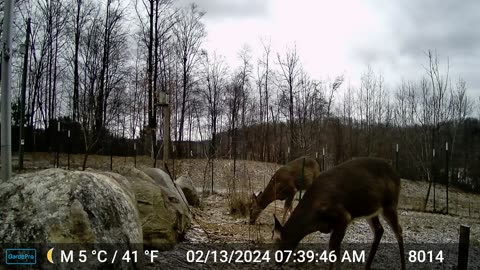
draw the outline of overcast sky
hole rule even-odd
[[[393,1],[371,0],[218,0],[196,0],[197,5],[206,12],[205,22],[208,33],[206,48],[225,56],[230,65],[238,65],[238,53],[243,44],[249,44],[257,57],[261,52],[261,36],[272,40],[272,52],[284,52],[287,47],[296,45],[303,65],[313,78],[320,79],[331,78],[343,73],[353,85],[357,83],[361,74],[369,64],[376,72],[381,71],[389,88],[395,88],[402,79],[419,79],[425,72],[424,66],[429,65],[425,54],[429,49],[436,50],[444,68],[449,58],[450,66],[450,76],[455,81],[460,77],[466,81],[470,92],[476,99],[480,94],[480,2],[476,0],[403,0]]]

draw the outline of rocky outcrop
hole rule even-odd
[[[141,243],[141,233],[138,213],[135,204],[129,196],[127,191],[115,180],[105,175],[91,172],[85,172],[67,171],[59,169],[50,169],[39,172],[18,175],[9,181],[0,184],[0,234],[2,242],[15,243],[19,242],[88,243],[122,243],[126,242]]]
[[[106,175],[92,172],[70,171],[59,169],[50,169],[33,173],[17,175],[6,182],[0,183],[0,242],[5,243],[77,243],[106,244],[121,243],[125,245],[142,243],[141,225],[136,203],[129,194],[133,194],[125,183]],[[90,269],[100,269],[91,265],[84,265]],[[129,268],[128,264],[124,267]]]
[[[191,225],[191,215],[182,190],[177,188],[167,174],[158,169],[144,169],[149,174],[134,168],[122,168],[118,173],[94,171],[67,171],[59,169],[51,169],[34,173],[17,175],[7,182],[0,183],[0,242],[5,243],[77,243],[106,244],[110,243],[139,244],[160,249],[167,249],[173,247]]]
[[[146,247],[154,247],[160,249],[167,249],[172,247],[186,231],[189,227],[191,223],[191,216],[188,207],[185,203],[184,194],[178,191],[170,180],[172,184],[168,184],[169,175],[158,169],[145,169],[142,171],[135,168],[125,168],[118,172],[127,178],[131,184],[137,200],[137,205],[139,210],[143,233],[143,242]],[[168,177],[165,181],[161,179]],[[150,172],[148,174],[143,171]]]
[[[107,176],[115,180],[123,189],[126,193],[131,199],[134,204],[136,205],[136,199],[135,194],[129,180],[125,177],[117,173],[106,171],[101,171],[91,170],[92,172],[102,174]]]
[[[188,203],[184,194],[182,190],[176,187],[171,177],[167,173],[160,169],[156,168],[143,168],[142,171],[152,178],[156,183],[163,187],[165,191],[169,192],[170,200],[174,201],[178,200],[179,202],[178,207],[179,205],[181,211],[188,211]]]
[[[192,179],[188,176],[182,176],[175,180],[175,183],[177,187],[177,188],[181,189],[184,194],[189,205],[196,207],[200,206],[200,198],[198,193],[193,184],[193,183]]]

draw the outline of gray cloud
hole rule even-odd
[[[268,11],[269,1],[263,0],[196,0],[194,1],[190,0],[181,0],[182,4],[194,2],[199,6],[201,10],[206,12],[206,16],[210,18],[235,17],[249,17],[264,16]]]
[[[466,80],[471,91],[477,96],[480,92],[480,64],[478,60],[480,56],[480,2],[476,0],[466,0],[462,1],[450,0],[394,1],[372,0],[379,14],[385,19],[386,27],[394,39],[386,44],[393,44],[393,48],[384,49],[385,44],[380,41],[382,37],[376,37],[366,46],[359,47],[352,52],[357,61],[368,63],[383,63],[387,62],[392,70],[396,69],[401,73],[400,65],[406,67],[418,66],[417,73],[423,70],[422,65],[426,65],[427,59],[424,53],[428,50],[435,50],[445,65],[447,57],[450,61],[450,68],[454,79],[461,77]],[[415,72],[405,71],[411,74]]]
[[[478,26],[480,23],[480,6],[477,0],[455,1],[456,0],[440,1],[429,0],[425,1],[401,1],[397,15],[392,17],[392,23],[394,27],[398,32],[399,44],[403,53],[408,53],[411,51],[416,51],[419,47],[423,50],[430,49],[436,49],[439,53],[448,55],[453,57],[467,55],[474,53],[480,48],[480,33]]]

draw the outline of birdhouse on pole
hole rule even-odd
[[[159,93],[159,103],[158,105],[162,107],[165,107],[169,105],[169,99],[167,93],[162,91],[162,92]]]

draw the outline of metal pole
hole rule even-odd
[[[460,228],[459,242],[458,259],[458,265],[457,269],[461,270],[465,270],[468,269],[468,261],[469,245],[470,227],[468,227],[461,225]]]
[[[24,54],[24,58],[22,78],[22,82],[21,97],[19,127],[19,162],[18,166],[21,171],[23,169],[24,153],[24,126],[25,106],[26,90],[28,66],[28,56],[30,44],[31,18],[27,18],[27,24],[26,35],[24,47],[25,49]]]
[[[32,159],[34,167],[35,165],[36,157],[35,153],[36,155],[36,132],[34,128],[35,127],[32,127],[33,135],[33,148]]]
[[[112,136],[110,140],[110,171],[113,171],[113,133]]]
[[[325,148],[322,148],[322,171],[326,170],[325,169]]]
[[[12,29],[12,24],[14,5],[14,1],[5,1],[4,11],[3,32],[2,64],[2,73],[1,80],[2,78],[1,101],[1,153],[2,175],[3,181],[7,181],[11,178],[12,170],[11,135],[11,43],[12,39],[11,35]]]
[[[134,150],[134,166],[136,169],[136,160],[137,156],[136,145],[136,141],[134,140],[133,148]]]
[[[432,172],[433,190],[433,207],[434,213],[436,210],[436,188],[435,171],[435,164],[434,166],[435,158],[435,148],[433,148],[432,153]]]
[[[173,164],[173,170],[172,172],[173,176],[174,180],[173,178],[174,182],[176,178],[175,167],[176,152],[174,151],[172,155],[173,157],[172,156]],[[213,171],[213,166],[212,169]],[[166,162],[165,164],[167,164]]]
[[[449,191],[448,193],[449,185],[449,154],[448,143],[447,141],[445,147],[446,151],[446,170],[445,168],[446,174],[446,212],[448,215],[449,207]]]
[[[60,134],[61,124],[58,120],[57,125],[57,144],[56,142],[57,146],[56,159],[56,167],[59,168],[59,159],[60,143]]]
[[[395,163],[396,161],[395,167],[396,165],[396,170],[398,173],[398,162],[399,158],[398,160],[399,154],[399,146],[400,145],[396,144],[396,159]]]
[[[67,158],[68,162],[67,160],[67,169],[70,170],[70,157],[71,147],[70,130],[68,130],[67,135],[68,141]]]

